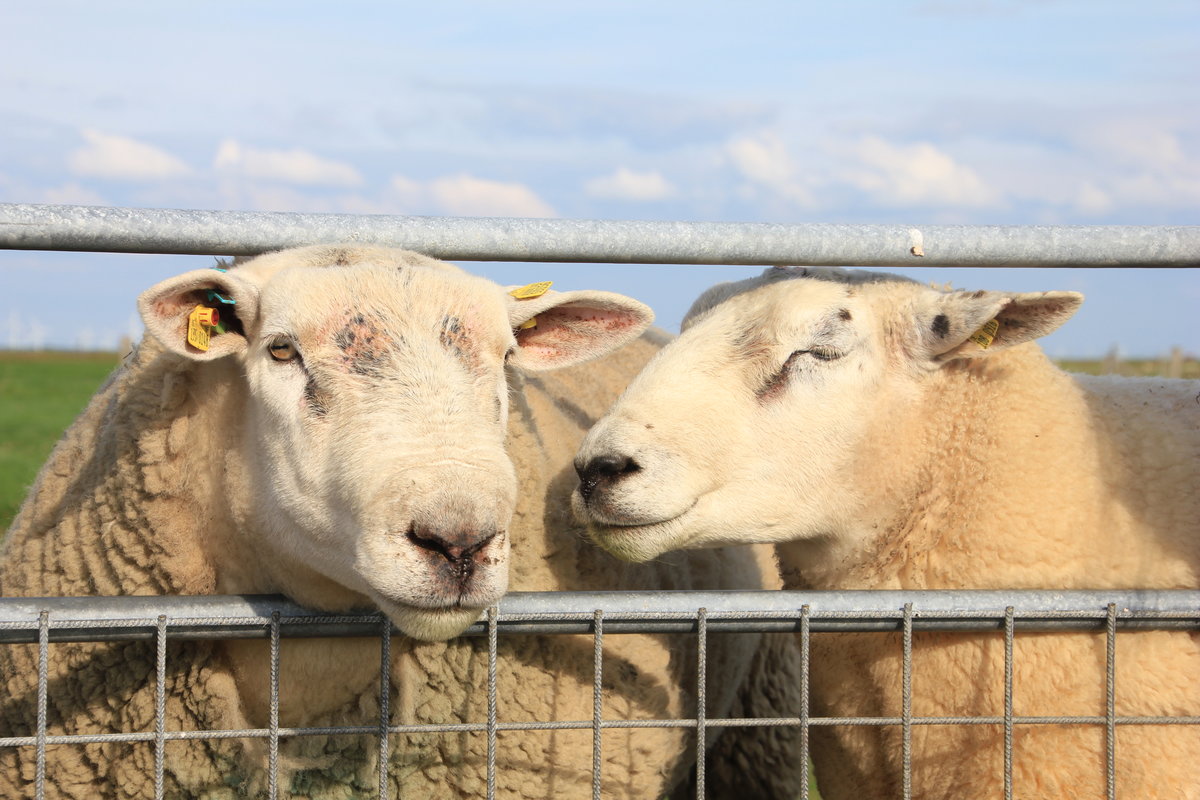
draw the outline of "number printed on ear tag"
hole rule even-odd
[[[216,309],[206,307],[198,304],[189,314],[188,319],[187,342],[198,350],[205,351],[209,349],[212,329],[219,323],[219,315]]]
[[[510,291],[509,294],[515,298],[520,300],[531,299],[544,295],[552,285],[553,281],[544,281],[542,282],[532,283]]]
[[[969,337],[969,340],[974,342],[979,345],[981,349],[987,349],[994,340],[1000,326],[998,319],[993,319],[986,323],[974,334]]]

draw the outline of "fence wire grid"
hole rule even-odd
[[[34,735],[0,738],[0,748],[36,748],[36,798],[42,800],[48,747],[113,742],[154,744],[156,798],[164,798],[163,753],[167,742],[202,739],[265,739],[268,743],[268,795],[279,798],[279,742],[282,737],[337,735],[376,736],[380,757],[378,798],[387,800],[389,736],[410,733],[475,733],[487,737],[487,798],[496,798],[496,740],[507,731],[590,729],[592,736],[592,798],[601,798],[600,768],[606,729],[688,727],[696,730],[696,797],[705,797],[704,754],[708,730],[749,726],[790,726],[802,729],[800,758],[807,772],[809,729],[827,726],[890,726],[902,729],[904,798],[912,797],[912,729],[932,725],[1003,725],[1005,798],[1013,797],[1013,731],[1020,726],[1077,725],[1104,727],[1107,795],[1114,798],[1116,727],[1132,725],[1200,725],[1200,716],[1118,716],[1115,712],[1118,633],[1150,630],[1200,631],[1200,590],[1127,592],[965,591],[881,592],[715,592],[513,593],[489,611],[463,635],[486,637],[488,651],[487,721],[447,724],[393,724],[388,711],[393,625],[379,613],[331,615],[307,611],[281,597],[137,597],[0,599],[0,645],[38,643],[38,729]],[[47,675],[50,642],[105,642],[153,639],[156,653],[156,712],[153,730],[81,735],[47,734]],[[165,727],[167,650],[169,640],[263,638],[270,640],[270,724],[267,728],[177,731]],[[283,727],[279,725],[280,640],[287,637],[357,637],[377,635],[380,649],[380,713],[374,724],[332,727]],[[506,722],[497,715],[496,666],[501,635],[591,634],[595,656],[593,682],[594,711],[592,719]],[[799,716],[767,718],[711,718],[704,712],[708,637],[728,632],[793,631],[799,635],[803,699]],[[689,633],[697,637],[696,717],[651,720],[610,719],[602,716],[602,654],[606,637],[632,633]],[[902,635],[902,712],[901,716],[824,717],[809,714],[808,697],[812,634],[826,632],[889,632]],[[1105,715],[1020,716],[1013,713],[1013,644],[1018,632],[1104,631],[1106,638]],[[1004,714],[984,716],[917,716],[912,713],[913,635],[921,631],[999,634],[1004,642]],[[801,797],[808,798],[806,773]]]
[[[750,726],[789,726],[801,729],[799,757],[807,770],[810,729],[832,726],[891,726],[902,731],[903,797],[912,797],[912,730],[929,725],[1003,726],[1005,798],[1013,797],[1013,732],[1022,726],[1078,725],[1104,728],[1107,797],[1116,797],[1116,729],[1122,725],[1200,726],[1200,716],[1117,716],[1117,639],[1144,630],[1200,631],[1200,591],[674,592],[512,593],[463,634],[487,639],[487,720],[477,723],[393,725],[388,695],[393,627],[380,613],[333,615],[311,612],[279,597],[0,598],[0,646],[38,644],[37,731],[31,736],[0,737],[0,748],[36,749],[36,799],[43,800],[48,747],[110,742],[152,743],[155,757],[155,797],[164,797],[164,750],[169,742],[198,739],[259,739],[268,741],[269,797],[278,798],[280,738],[346,734],[375,737],[380,752],[378,798],[389,798],[388,759],[391,736],[417,732],[480,734],[487,738],[487,798],[496,797],[496,740],[510,730],[591,730],[592,739],[592,798],[602,797],[601,764],[606,729],[674,727],[696,729],[696,797],[705,797],[704,752],[709,730]],[[397,246],[448,259],[630,263],[939,266],[1200,267],[1200,226],[970,226],[788,225],[618,221],[380,217],[322,214],[277,214],[16,204],[0,204],[0,249],[238,255],[334,240]],[[153,729],[90,735],[50,735],[47,731],[47,672],[52,642],[109,642],[136,640],[155,642],[156,710]],[[270,722],[267,728],[187,731],[167,729],[165,718],[169,641],[248,638],[269,639]],[[282,638],[379,637],[379,713],[374,724],[338,727],[284,727],[279,724],[279,676]],[[591,719],[506,722],[497,714],[497,659],[501,636],[583,634],[592,636],[594,712]],[[796,632],[802,655],[800,716],[769,718],[714,718],[706,715],[705,682],[708,638],[725,632]],[[602,655],[606,637],[635,633],[686,633],[697,637],[696,717],[630,721],[603,717]],[[899,716],[827,717],[809,714],[809,681],[813,633],[894,632],[902,638],[902,711]],[[1104,715],[1017,716],[1013,706],[1014,640],[1024,632],[1088,631],[1105,635]],[[917,716],[912,713],[914,632],[941,631],[1004,637],[1004,709],[1001,715],[958,717]]]

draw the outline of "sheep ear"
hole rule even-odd
[[[581,291],[557,292],[549,291],[537,297],[520,300],[507,293],[510,322],[518,345],[509,362],[526,370],[537,371],[568,366],[598,357],[619,348],[639,336],[653,321],[653,313],[649,307],[635,300],[618,294],[600,291]]]
[[[1057,329],[1075,313],[1083,302],[1083,295],[1075,292],[1010,293],[987,291],[958,291],[939,295],[919,318],[921,347],[930,359],[941,362],[962,358],[978,358],[1043,336]]]
[[[192,360],[201,361],[212,360],[244,352],[247,346],[245,331],[255,321],[258,311],[258,290],[256,286],[232,273],[214,269],[198,269],[168,279],[143,292],[138,299],[138,308],[147,329],[166,349]],[[198,305],[216,309],[225,331],[220,333],[212,331],[207,350],[203,350],[188,341],[189,316]]]

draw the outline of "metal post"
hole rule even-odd
[[[487,609],[488,653],[487,700],[487,753],[486,760],[487,800],[495,800],[496,794],[497,679],[498,638],[497,631],[498,609],[493,606]]]
[[[593,717],[592,724],[593,738],[592,793],[593,800],[601,800],[602,743],[602,703],[603,699],[602,688],[604,613],[601,608],[596,608],[593,614],[593,651],[594,673],[593,696]]]
[[[164,796],[165,764],[165,712],[166,688],[167,617],[160,614],[158,621],[156,641],[155,726],[155,779],[155,800],[162,800]]]

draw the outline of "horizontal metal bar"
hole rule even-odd
[[[705,608],[709,633],[740,631],[799,631],[802,608],[808,606],[811,631],[893,631],[901,629],[905,603],[912,603],[914,631],[1002,632],[1006,607],[1014,607],[1014,627],[1025,631],[1104,630],[1109,602],[1117,605],[1117,626],[1123,629],[1200,630],[1200,590],[1028,591],[869,591],[813,592],[787,591],[517,592],[508,594],[498,605],[498,631],[503,634],[591,633],[595,609],[604,609],[605,633],[695,632],[698,609]],[[153,639],[160,615],[166,615],[172,639],[268,638],[272,615],[279,612],[281,635],[292,637],[371,637],[379,634],[380,613],[373,611],[339,614],[310,611],[280,596],[140,596],[120,597],[0,598],[0,642],[36,642],[40,612],[49,611],[51,641],[96,641]],[[486,620],[482,617],[463,634],[473,636],[486,634]]]
[[[152,742],[156,739],[156,732],[47,735],[46,745],[80,745],[84,744]],[[167,741],[236,739],[266,739],[272,735],[269,728],[248,729],[165,731],[162,738]],[[280,737],[347,735],[377,736],[380,726],[348,725],[320,727],[281,727],[276,731]],[[487,733],[488,723],[411,724],[388,725],[390,734]],[[597,724],[591,720],[568,720],[564,721],[498,722],[495,728],[499,732],[565,730],[590,730]],[[885,727],[903,725],[902,717],[808,717],[807,724],[812,727]],[[807,723],[799,717],[769,718],[738,718],[705,718],[705,728],[742,727],[800,727]],[[1064,725],[1098,726],[1107,724],[1106,716],[1028,716],[1012,718],[1015,726]],[[602,720],[599,727],[606,729],[697,728],[697,719]],[[1200,725],[1200,716],[1121,716],[1113,719],[1115,724],[1123,726]],[[996,716],[961,717],[912,717],[911,724],[919,726],[956,725],[1004,725],[1004,718]],[[0,737],[0,748],[36,746],[36,736]]]
[[[150,209],[30,204],[0,204],[0,249],[227,255],[245,255],[315,243],[349,242],[404,247],[443,259],[501,261],[771,265],[1091,267],[1200,267],[1200,226],[1007,226],[792,224],[397,216]]]

